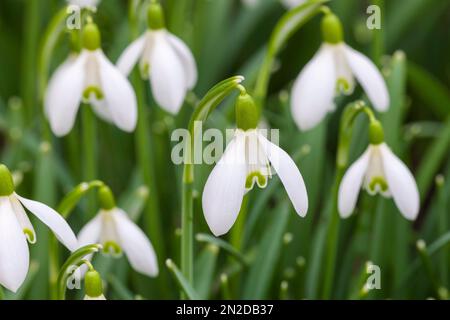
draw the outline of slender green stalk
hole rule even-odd
[[[82,123],[83,159],[83,179],[86,181],[94,180],[97,176],[97,129],[95,121],[95,117],[91,108],[87,105],[82,104]],[[95,205],[96,201],[94,195],[89,195],[87,198],[87,207],[88,217],[90,217],[94,214],[95,210]]]
[[[437,194],[439,206],[439,214],[438,221],[439,219],[438,228],[438,234],[443,235],[447,232],[449,228],[448,207],[448,196],[445,192],[445,180],[443,175],[437,175],[436,180]],[[440,259],[439,266],[439,270],[440,278],[444,286],[449,286],[449,275],[450,265],[449,267],[450,259],[450,254],[448,250],[443,250],[439,259]]]
[[[380,29],[374,29],[373,32],[373,40],[372,53],[372,57],[376,64],[379,65],[381,64],[381,59],[384,52],[385,44],[384,31],[385,27],[384,23],[385,19],[384,0],[372,0],[372,3],[380,8],[380,14],[381,24]]]
[[[182,209],[182,231],[181,240],[181,269],[183,274],[186,278],[189,283],[193,283],[194,279],[193,272],[193,206],[192,187],[193,181],[188,179],[183,180]]]

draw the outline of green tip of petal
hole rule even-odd
[[[383,193],[388,191],[388,185],[386,181],[383,177],[377,176],[372,178],[368,186],[370,193],[375,194],[377,191],[377,186],[379,187],[379,191],[380,189]]]
[[[103,289],[102,280],[100,275],[97,271],[93,270],[91,270],[86,273],[85,278],[85,292],[87,296],[92,297],[98,297],[102,295],[103,293]]]
[[[322,18],[321,25],[323,40],[328,43],[333,44],[337,44],[343,42],[343,28],[340,19],[333,13],[329,12]]]
[[[29,229],[25,228],[24,230],[23,228],[23,233],[24,233],[29,243],[35,243],[36,239],[35,240],[35,235],[33,231]]]
[[[247,190],[251,190],[256,182],[259,187],[261,188],[265,188],[267,185],[268,180],[267,177],[260,172],[258,171],[254,171],[249,174],[246,179],[245,187]]]
[[[14,184],[12,176],[7,166],[0,164],[0,196],[10,196],[14,191]]]
[[[162,7],[159,3],[153,2],[149,5],[147,14],[148,22],[148,27],[153,30],[156,30],[165,28],[165,24],[164,13]]]
[[[110,254],[113,256],[117,257],[121,256],[122,252],[122,250],[121,248],[116,242],[112,241],[106,241],[103,245],[103,252],[106,254]]]
[[[100,32],[97,25],[95,23],[89,22],[84,27],[82,33],[82,40],[83,48],[92,51],[96,50],[100,48],[101,42],[101,37]]]
[[[250,95],[245,92],[241,92],[237,99],[236,104],[235,110],[236,114],[236,123],[238,128],[244,130],[244,131],[254,129],[257,127],[259,119],[258,110],[255,103],[253,99]]]
[[[116,207],[115,199],[111,190],[108,186],[103,186],[99,188],[98,195],[101,208],[105,210],[110,210]]]

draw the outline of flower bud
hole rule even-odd
[[[86,273],[85,278],[85,293],[87,298],[90,299],[95,298],[99,298],[103,297],[103,289],[102,280],[100,274],[95,270],[90,270]]]
[[[14,184],[12,176],[6,165],[0,164],[0,196],[10,196],[14,191]]]
[[[337,44],[343,41],[343,28],[339,18],[335,14],[331,13],[328,13],[322,18],[321,25],[323,40],[328,43],[333,44]]]

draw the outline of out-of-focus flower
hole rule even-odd
[[[389,94],[384,80],[378,69],[367,57],[351,48],[343,42],[343,33],[341,23],[335,15],[327,13],[322,21],[322,29],[324,42],[311,61],[306,65],[297,78],[292,88],[291,107],[294,120],[301,130],[308,130],[320,123],[328,112],[334,111],[335,107],[334,99],[337,93],[352,94],[355,85],[354,76],[358,80],[376,110],[385,112],[389,106]]]
[[[149,79],[153,95],[157,103],[164,109],[173,114],[178,113],[184,101],[187,91],[193,88],[197,81],[197,69],[195,60],[190,50],[183,41],[172,34],[165,28],[164,17],[162,9],[160,5],[156,3],[150,3],[149,8],[148,21],[149,29],[140,37],[128,46],[119,59],[117,65],[123,74],[129,75],[138,61],[141,74],[144,79]]]
[[[281,3],[287,8],[293,8],[305,2],[307,0],[280,0]],[[245,5],[249,6],[253,6],[257,5],[260,0],[242,0]]]
[[[96,8],[98,5],[100,1],[101,0],[67,0],[68,4],[77,6],[81,8]]]
[[[88,22],[83,31],[83,49],[79,55],[71,56],[56,70],[49,83],[45,99],[45,112],[50,124],[51,128],[55,135],[62,136],[68,134],[73,127],[80,104],[83,101],[90,104],[97,115],[104,120],[113,123],[122,130],[129,132],[134,130],[137,120],[137,103],[134,91],[130,83],[123,75],[108,59],[100,48],[100,33],[96,25]]]
[[[255,128],[259,120],[255,119],[249,126],[248,120],[254,116],[247,110],[255,106],[251,97],[245,94],[240,96],[237,103],[237,120],[238,127],[233,138],[227,147],[223,155],[209,176],[205,185],[202,198],[203,211],[207,222],[213,234],[219,236],[227,233],[236,220],[245,194],[252,189],[255,183],[261,188],[265,188],[272,174],[271,165],[279,176],[297,213],[302,217],[306,215],[308,206],[308,200],[306,188],[302,177],[295,163],[286,152],[271,142]],[[240,118],[239,111],[243,114]]]
[[[134,270],[152,277],[157,276],[158,270],[156,255],[152,246],[149,240],[140,228],[130,220],[126,212],[115,206],[115,202],[111,190],[105,186],[100,188],[99,197],[102,208],[96,216],[83,227],[78,236],[80,247],[91,244],[99,243],[103,245],[104,252],[116,256],[120,256],[123,250]]]
[[[405,164],[397,157],[383,141],[382,136],[381,127],[376,123],[375,129],[379,132],[374,135],[376,139],[371,138],[371,143],[361,157],[351,165],[345,174],[339,187],[338,200],[338,207],[341,217],[345,218],[351,215],[355,207],[361,187],[367,190],[369,194],[374,195],[378,193],[387,198],[393,197],[395,203],[402,214],[406,219],[413,220],[417,217],[419,210],[419,205],[420,199],[417,185],[412,174]]]
[[[56,211],[42,203],[24,198],[14,192],[14,185],[11,174],[5,165],[0,164],[0,284],[15,293],[25,279],[28,272],[29,264],[29,249],[27,243],[36,243],[36,234],[32,225],[24,209],[24,207],[32,213],[52,230],[60,242],[66,246],[70,251],[74,251],[77,247],[77,240],[72,230],[65,220]]]

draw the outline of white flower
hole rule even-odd
[[[102,293],[100,296],[96,297],[91,297],[87,295],[84,296],[84,300],[106,300],[105,296]]]
[[[335,107],[334,98],[339,91],[348,94],[352,93],[355,84],[354,77],[358,80],[376,110],[381,111],[386,111],[389,106],[389,96],[385,82],[381,74],[375,65],[366,57],[362,54],[356,51],[341,41],[339,44],[324,43],[310,62],[306,65],[297,78],[292,88],[291,106],[294,120],[301,130],[308,130],[320,123],[327,113],[334,111]]]
[[[280,1],[284,6],[285,7],[289,9],[298,6],[306,1],[307,0],[280,0]],[[261,0],[242,0],[245,5],[250,6],[254,6]]]
[[[158,268],[156,256],[153,248],[147,237],[139,227],[131,221],[125,212],[119,208],[114,208],[110,210],[101,209],[99,213],[83,227],[78,236],[80,247],[91,244],[99,243],[103,245],[105,252],[115,255],[119,255],[123,251],[127,257],[132,267],[137,271],[152,277],[158,275]]]
[[[101,0],[68,0],[66,1],[70,4],[68,5],[73,5],[77,6],[81,8],[96,8],[98,5],[100,1]]]
[[[45,99],[45,112],[53,132],[58,136],[63,136],[69,133],[73,126],[81,102],[90,103],[95,113],[104,120],[113,123],[122,130],[129,132],[134,130],[137,120],[137,105],[135,93],[131,85],[128,81],[107,58],[101,49],[91,51],[84,48],[78,56],[71,56],[56,70],[49,83]]]
[[[245,131],[236,128],[235,135],[227,147],[222,157],[212,171],[205,185],[202,198],[203,211],[207,222],[213,234],[219,236],[228,232],[237,218],[245,193],[253,188],[255,183],[262,188],[266,187],[268,179],[271,175],[271,165],[279,176],[297,213],[302,217],[306,215],[308,204],[307,193],[303,179],[295,163],[286,152],[268,140],[256,129]]]
[[[27,199],[19,196],[14,191],[10,196],[0,196],[0,284],[15,293],[25,279],[28,272],[29,264],[29,249],[27,243],[36,243],[36,234],[32,225],[23,207],[27,209],[52,230],[60,242],[67,247],[70,251],[74,251],[77,247],[77,240],[73,232],[65,220],[53,209],[39,202]]]
[[[343,177],[339,190],[338,199],[338,207],[341,217],[346,218],[353,212],[361,186],[365,189],[372,195],[379,193],[385,197],[392,197],[398,208],[406,219],[413,220],[417,217],[419,210],[419,192],[414,177],[406,166],[399,158],[394,155],[390,149],[384,142],[378,145],[370,145],[364,153],[356,162],[352,164]]]
[[[164,109],[173,114],[177,114],[182,105],[188,90],[193,88],[197,81],[197,70],[194,58],[189,48],[178,38],[163,28],[155,30],[149,29],[146,33],[132,43],[122,54],[117,63],[118,68],[124,75],[129,75],[135,64],[139,61],[140,69],[142,76],[146,79],[150,78],[150,83],[153,95],[157,103]]]

